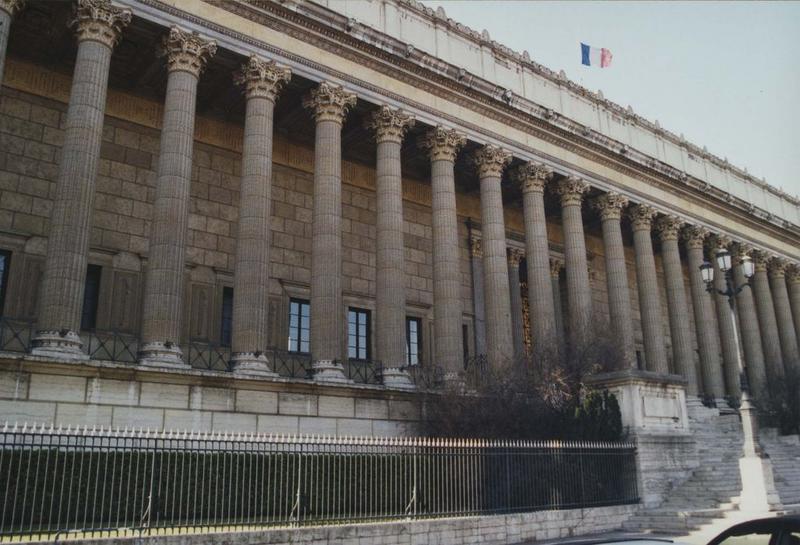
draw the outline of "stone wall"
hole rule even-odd
[[[620,528],[623,522],[634,513],[636,506],[615,506],[602,508],[549,511],[503,515],[441,519],[326,527],[311,527],[291,529],[260,530],[247,532],[225,533],[224,541],[241,545],[258,544],[278,545],[302,542],[311,545],[341,544],[345,545],[382,544],[413,545],[442,544],[453,545],[480,543],[490,545],[507,545],[535,540],[539,541],[608,531]],[[209,533],[177,536],[139,537],[74,541],[83,545],[125,545],[129,544],[166,545],[204,545],[216,543],[223,538],[218,534]]]
[[[695,437],[690,433],[673,433],[671,434],[637,434],[636,438],[637,450],[637,462],[639,466],[639,493],[643,507],[652,507],[660,505],[671,490],[690,477],[693,470],[700,465],[696,448]]]

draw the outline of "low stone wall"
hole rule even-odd
[[[506,545],[531,541],[537,541],[596,533],[618,529],[636,511],[637,505],[514,514],[341,526],[264,530],[220,534],[212,533],[175,536],[162,536],[118,538],[72,541],[84,545],[210,545],[218,543],[235,543],[239,545],[273,545],[299,543],[310,545],[373,545],[414,545],[443,544],[452,545],[467,544]]]
[[[230,373],[210,371],[157,370],[107,362],[59,363],[44,359],[0,354],[0,422],[50,424],[57,426],[105,427],[257,433],[362,436],[385,436],[416,435],[420,416],[420,395],[367,385],[325,385],[303,380],[234,378]]]
[[[691,476],[692,472],[701,463],[698,459],[695,443],[695,437],[690,433],[674,434],[640,434],[636,435],[637,459],[639,466],[639,492],[643,506],[648,507],[654,507],[659,505],[663,502],[670,491]]]

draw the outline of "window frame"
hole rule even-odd
[[[103,266],[97,264],[89,263],[87,265],[86,274],[84,280],[84,290],[83,299],[81,307],[80,331],[92,331],[97,329],[98,312],[101,295],[103,271]],[[90,275],[93,276],[96,274],[96,289],[92,307],[91,309],[86,309]],[[91,325],[85,323],[91,320]],[[87,319],[87,311],[89,314]],[[90,299],[88,302],[92,303]]]
[[[406,366],[413,367],[417,367],[423,365],[423,358],[422,319],[415,316],[406,316]],[[411,357],[411,324],[412,322],[416,324],[416,354],[417,362],[412,364]]]
[[[371,310],[358,307],[348,307],[347,316],[347,352],[348,360],[357,361],[370,361],[372,357],[371,345],[372,341],[371,334]],[[356,323],[355,321],[356,331],[355,336],[356,342],[354,346],[356,352],[356,356],[360,356],[362,349],[365,357],[350,357],[350,351],[351,347],[350,320],[351,313],[356,315]],[[365,331],[363,337],[358,330],[363,324]],[[360,316],[364,316],[364,324],[360,323]]]
[[[219,345],[225,347],[230,347],[232,344],[232,335],[234,295],[233,287],[229,286],[222,286],[220,312]],[[228,292],[230,295],[229,300],[230,302],[228,319],[226,321],[226,301]]]
[[[4,309],[6,296],[8,289],[9,274],[13,251],[4,249],[0,249],[0,254],[3,258],[4,267],[2,273],[0,273],[0,316],[4,316]]]
[[[310,339],[310,300],[297,297],[291,297],[289,301],[287,346],[287,352],[295,354],[309,355],[311,350]],[[294,304],[298,305],[297,324],[294,328],[292,325],[292,317],[293,315],[292,308]],[[308,309],[307,320],[308,318],[308,328],[302,328],[303,306]],[[296,350],[291,350],[292,342],[292,334],[296,333]],[[308,332],[306,341],[302,341],[302,333],[305,329]],[[308,350],[301,350],[304,342],[307,344]]]

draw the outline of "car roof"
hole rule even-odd
[[[768,530],[776,528],[800,529],[800,515],[793,514],[775,517],[762,518],[744,522],[731,527],[723,533],[727,535],[756,531],[760,529]]]

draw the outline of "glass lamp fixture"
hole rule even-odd
[[[748,256],[743,256],[741,259],[741,264],[744,276],[748,279],[754,275],[754,264],[752,259]]]
[[[705,261],[700,267],[701,276],[703,280],[706,285],[710,285],[713,283],[714,275],[714,271],[713,267],[710,262]]]
[[[730,270],[732,263],[731,254],[726,250],[722,250],[716,253],[715,259],[720,270],[724,273]]]

